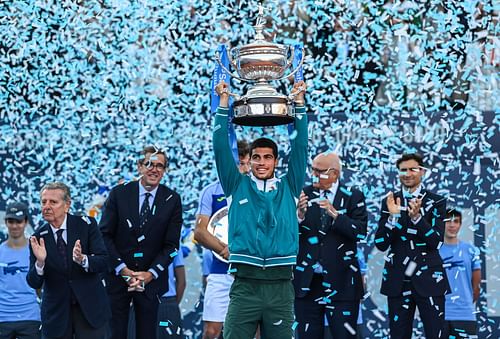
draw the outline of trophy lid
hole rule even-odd
[[[256,33],[255,36],[254,41],[250,43],[238,48],[240,54],[255,53],[255,50],[263,50],[265,49],[267,53],[273,53],[285,55],[288,53],[288,49],[286,46],[267,41],[264,36],[263,32],[266,21],[264,17],[264,10],[262,6],[263,5],[259,5],[259,10],[257,19],[256,23],[254,27]]]

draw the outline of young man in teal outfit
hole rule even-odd
[[[215,118],[213,142],[218,175],[229,205],[229,261],[235,277],[230,293],[230,303],[225,322],[224,339],[242,339],[253,338],[259,323],[262,338],[287,339],[292,337],[294,290],[291,282],[292,276],[292,266],[296,264],[296,258],[298,251],[298,222],[296,212],[296,205],[304,182],[307,159],[307,117],[305,113],[304,100],[305,82],[299,81],[294,86],[294,92],[300,92],[295,98],[295,122],[296,136],[292,141],[287,174],[280,178],[275,178],[275,168],[278,162],[278,153],[277,146],[271,139],[261,138],[254,141],[250,148],[251,174],[247,176],[241,175],[234,163],[228,139],[228,85],[221,81],[216,88],[220,98],[220,104]]]

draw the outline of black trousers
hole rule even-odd
[[[157,330],[157,339],[182,339],[183,335],[182,320],[180,309],[175,296],[170,297],[161,297],[158,309],[158,321],[156,326]],[[135,317],[135,312],[132,304],[129,320],[127,339],[136,339],[135,332],[136,332]]]
[[[388,297],[388,302],[390,329],[390,339],[407,339],[412,337],[413,323],[416,307],[418,307],[420,316],[424,327],[425,337],[435,339],[444,338],[444,310],[445,296],[422,297],[418,295],[410,282],[405,282],[403,288],[403,295],[395,297]]]
[[[25,320],[25,321],[0,322],[0,339],[10,339],[14,338],[23,339],[40,339],[41,335],[40,328],[40,321]]]
[[[109,297],[111,304],[112,313],[111,326],[111,339],[123,339],[127,338],[130,304],[134,303],[136,331],[135,336],[136,339],[153,339],[157,338],[157,328],[158,324],[157,320],[158,308],[159,302],[157,298],[151,299],[146,296],[143,292],[128,292],[124,293],[109,293]]]
[[[330,332],[333,338],[337,339],[356,339],[357,322],[360,300],[346,301],[336,301],[326,302],[322,299],[329,294],[324,291],[322,275],[314,274],[308,294],[304,297],[295,299],[295,309],[296,321],[299,323],[297,327],[297,339],[312,339],[323,338],[325,325],[324,319],[327,318]]]
[[[97,328],[92,327],[86,319],[81,310],[80,306],[77,304],[72,304],[70,311],[71,312],[70,319],[65,335],[61,337],[50,337],[42,334],[42,339],[105,339],[106,335],[107,323],[103,324],[101,327]]]
[[[444,338],[447,339],[451,336],[457,339],[465,338],[470,339],[477,338],[477,321],[461,321],[454,320],[450,321],[446,321],[445,324]]]

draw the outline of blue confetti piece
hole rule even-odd
[[[345,187],[340,187],[340,190],[345,194],[349,196],[352,196],[352,191],[350,191],[344,188]]]
[[[308,242],[313,245],[318,243],[319,241],[318,237],[317,236],[313,236],[308,238]]]

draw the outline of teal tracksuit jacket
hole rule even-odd
[[[219,107],[216,114],[213,133],[213,143],[218,175],[229,205],[229,262],[233,264],[244,264],[262,268],[295,265],[298,251],[298,223],[296,211],[296,205],[304,183],[307,160],[307,145],[308,141],[307,120],[304,107],[296,107],[295,128],[297,132],[296,137],[291,142],[287,174],[278,179],[260,180],[252,176],[240,174],[234,161],[228,140],[228,109]]]

